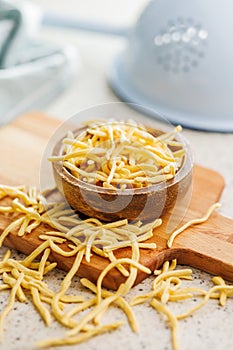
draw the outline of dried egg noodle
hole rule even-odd
[[[144,242],[153,235],[153,231],[163,222],[159,219],[145,224],[139,221],[129,225],[128,220],[122,220],[112,223],[104,223],[94,218],[83,220],[63,203],[48,203],[45,197],[37,193],[36,188],[31,188],[27,191],[23,186],[13,187],[1,185],[0,190],[0,199],[9,198],[6,205],[0,207],[0,213],[12,220],[2,233],[0,239],[0,245],[4,244],[4,240],[10,232],[15,231],[21,236],[33,234],[32,230],[42,224],[46,224],[51,228],[40,236],[41,244],[29,255],[22,260],[11,259],[11,252],[8,250],[0,263],[0,271],[2,278],[0,290],[9,294],[8,303],[0,314],[0,334],[3,339],[3,324],[15,301],[24,302],[31,296],[31,300],[47,327],[56,321],[68,329],[61,338],[41,340],[36,345],[42,348],[56,346],[79,344],[99,334],[115,330],[123,325],[124,321],[117,321],[110,324],[102,323],[105,313],[111,305],[117,305],[125,315],[133,332],[139,332],[139,327],[133,309],[137,304],[148,303],[156,310],[166,316],[171,328],[173,349],[179,349],[178,334],[178,325],[179,321],[189,316],[202,307],[211,299],[217,299],[220,305],[224,306],[228,298],[233,296],[233,285],[227,285],[221,277],[217,276],[212,279],[214,285],[209,291],[193,287],[182,286],[183,280],[192,280],[192,269],[186,269],[176,270],[176,261],[165,262],[160,270],[155,270],[150,293],[135,296],[129,303],[125,297],[134,284],[139,269],[150,275],[151,271],[139,263],[140,253],[140,247],[147,249],[156,249],[156,244]],[[109,259],[109,265],[101,272],[96,285],[85,278],[80,279],[81,285],[92,292],[88,298],[81,295],[70,295],[68,291],[72,280],[79,268],[82,259],[90,260],[93,253]],[[74,264],[61,283],[58,291],[54,292],[43,277],[56,267],[56,263],[50,263],[49,258],[51,250],[63,256],[74,256]],[[118,268],[126,279],[115,292],[106,291],[102,286],[103,277],[113,268]],[[169,307],[169,303],[186,300],[194,297],[202,299],[193,308],[179,315],[173,314]],[[191,224],[197,224],[205,221],[217,206],[211,207],[204,217],[186,224],[170,238],[170,245],[177,235]],[[131,247],[131,257],[118,259],[114,256],[114,250],[120,247]],[[65,242],[69,246],[70,251],[64,251],[60,245]]]
[[[185,150],[180,142],[175,140],[176,134],[182,130],[181,126],[177,126],[172,132],[163,134],[159,136],[154,136],[147,131],[145,127],[129,120],[128,122],[112,121],[94,121],[88,123],[85,130],[75,137],[71,131],[63,141],[63,155],[50,157],[49,160],[54,162],[61,161],[64,167],[71,172],[72,175],[86,182],[108,188],[119,188],[121,189],[145,187],[160,182],[172,179],[181,166],[185,154]]]

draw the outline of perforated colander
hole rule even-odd
[[[232,48],[233,34],[233,23],[232,19],[233,7],[233,0],[155,0],[149,2],[136,24],[132,29],[107,26],[103,23],[94,23],[51,13],[44,13],[43,23],[47,25],[67,27],[75,29],[92,31],[105,34],[126,36],[127,42],[126,49],[116,58],[109,75],[109,81],[115,92],[123,99],[140,108],[155,117],[159,115],[168,119],[175,124],[179,123],[187,127],[213,131],[233,132],[233,52]]]
[[[125,100],[133,102],[151,109],[151,115],[155,116],[161,114],[174,123],[180,123],[187,127],[215,131],[233,131],[233,52],[232,48],[233,36],[233,23],[232,19],[233,5],[232,0],[197,0],[193,1],[181,0],[157,0],[150,2],[140,17],[134,28],[130,31],[128,44],[125,50],[115,61],[110,74],[110,83],[118,95]]]

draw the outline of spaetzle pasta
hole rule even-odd
[[[53,318],[69,330],[60,338],[37,341],[37,347],[47,347],[78,344],[102,333],[112,331],[123,325],[123,320],[108,324],[101,324],[106,312],[112,305],[117,305],[124,313],[133,331],[137,332],[139,328],[133,309],[136,305],[146,303],[162,314],[166,316],[171,328],[173,350],[179,350],[178,325],[181,320],[193,314],[207,303],[209,299],[217,299],[220,305],[224,306],[229,298],[233,297],[233,286],[227,284],[221,277],[216,276],[212,279],[214,286],[208,291],[199,288],[182,286],[183,280],[192,281],[192,269],[176,270],[176,260],[164,263],[160,270],[155,270],[150,292],[137,296],[128,303],[125,298],[135,282],[138,269],[142,270],[149,275],[152,271],[139,263],[140,249],[156,249],[156,244],[144,242],[153,235],[153,231],[162,224],[161,218],[147,224],[140,222],[130,223],[126,220],[120,220],[113,223],[104,223],[94,218],[82,219],[63,203],[48,203],[42,195],[36,193],[35,188],[30,188],[27,192],[23,186],[16,187],[0,186],[0,198],[11,196],[12,204],[0,207],[0,212],[4,215],[17,214],[11,224],[4,230],[0,240],[1,244],[11,231],[15,230],[21,235],[31,234],[31,229],[45,223],[50,229],[40,236],[41,243],[31,254],[21,261],[13,259],[9,250],[5,254],[0,264],[0,271],[3,281],[0,285],[0,291],[9,291],[9,302],[0,314],[0,330],[2,335],[3,323],[13,306],[16,299],[24,303],[31,294],[32,302],[47,326],[54,322]],[[92,254],[97,254],[109,260],[99,277],[96,285],[86,279],[81,279],[81,285],[95,294],[86,298],[81,295],[70,295],[68,291],[74,276],[77,272],[83,259],[90,261]],[[57,266],[49,260],[51,251],[64,256],[74,256],[73,266],[66,275],[57,292],[51,290],[43,277]],[[103,279],[112,268],[117,268],[125,279],[116,292],[107,291],[102,286]],[[202,299],[196,306],[176,316],[171,310],[169,304],[178,301],[182,302],[193,297]],[[190,221],[170,237],[171,244],[176,236],[190,225],[204,222],[218,205],[213,205],[203,218]],[[122,247],[131,247],[131,258],[116,258],[114,251]],[[85,310],[85,314],[77,321],[76,316]],[[60,245],[65,243],[69,249],[65,251]],[[70,308],[66,309],[68,303]]]
[[[76,136],[69,132],[67,136],[63,140],[63,154],[60,156],[53,156],[48,159],[53,162],[61,161],[64,167],[74,176],[85,182],[108,188],[118,188],[122,189],[144,187],[164,181],[172,179],[181,166],[185,155],[185,150],[182,144],[173,139],[182,129],[179,125],[170,133],[154,136],[142,126],[130,121],[126,122],[125,121],[100,121],[88,123],[86,129]]]

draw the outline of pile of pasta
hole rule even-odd
[[[4,205],[0,206],[0,213],[11,219],[11,223],[3,231],[0,238],[0,245],[4,244],[4,239],[13,231],[17,231],[18,236],[33,235],[33,230],[42,224],[46,224],[48,228],[45,233],[40,235],[41,244],[29,255],[22,260],[13,259],[9,249],[0,263],[0,272],[2,279],[0,286],[0,291],[9,291],[9,299],[8,303],[0,314],[0,332],[3,336],[3,322],[16,301],[23,302],[31,300],[47,326],[56,321],[67,329],[63,337],[39,341],[36,345],[41,348],[63,345],[69,345],[78,344],[92,337],[105,332],[113,331],[123,325],[124,321],[119,321],[109,324],[103,322],[106,311],[112,306],[117,305],[126,316],[133,332],[138,332],[139,328],[134,312],[134,307],[139,304],[148,303],[156,310],[166,316],[171,327],[173,348],[179,349],[177,330],[178,321],[187,317],[206,304],[210,298],[218,299],[220,304],[225,305],[228,297],[233,297],[233,286],[227,285],[223,279],[217,276],[213,278],[213,287],[208,291],[192,287],[182,287],[182,280],[192,280],[192,269],[182,269],[176,270],[176,261],[165,262],[160,270],[152,271],[140,263],[140,248],[149,249],[156,249],[156,245],[147,241],[162,221],[158,219],[150,223],[135,222],[129,224],[126,219],[111,223],[103,223],[93,217],[82,221],[77,214],[64,203],[58,202],[50,202],[33,188],[27,190],[23,187],[0,186],[0,199],[4,201]],[[73,278],[78,272],[82,259],[90,260],[93,253],[106,258],[109,262],[106,267],[100,274],[96,284],[85,278],[80,279],[80,284],[91,292],[88,298],[84,297],[81,292],[77,295],[69,295],[69,289]],[[44,276],[48,274],[56,267],[56,263],[49,260],[52,250],[64,257],[73,256],[75,262],[61,283],[57,292],[53,291],[44,280]],[[139,295],[128,302],[126,296],[135,283],[138,269],[149,275],[153,274],[151,292]],[[117,268],[125,277],[125,282],[121,284],[115,292],[104,289],[102,285],[104,278],[112,268]],[[200,297],[201,301],[195,307],[180,315],[174,315],[169,308],[169,303],[187,299]],[[131,257],[116,259],[114,251],[122,247],[131,247]],[[202,218],[192,223],[196,224],[207,220],[217,205],[211,207],[207,214]],[[64,250],[61,245],[66,242],[70,250]],[[171,240],[175,239],[174,232]]]
[[[69,131],[66,138],[63,139],[63,144],[62,155],[50,157],[49,160],[53,162],[57,162],[61,161],[63,166],[74,176],[83,181],[103,187],[110,188],[118,188],[122,189],[146,187],[153,184],[172,179],[180,168],[185,155],[185,150],[183,144],[174,138],[182,130],[181,126],[177,126],[173,131],[155,136],[148,132],[143,125],[138,124],[134,121],[123,122],[114,121],[98,121],[88,122],[84,130],[76,135]]]

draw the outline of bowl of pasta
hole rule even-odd
[[[86,125],[73,131],[68,131],[64,137],[57,142],[49,159],[52,163],[54,178],[58,189],[64,196],[72,208],[85,215],[106,221],[110,221],[122,219],[135,220],[150,220],[163,216],[176,202],[184,197],[190,187],[192,180],[192,171],[193,165],[190,147],[181,133],[182,128],[178,126],[167,132],[142,125],[132,120],[127,121],[111,120],[88,121]]]

